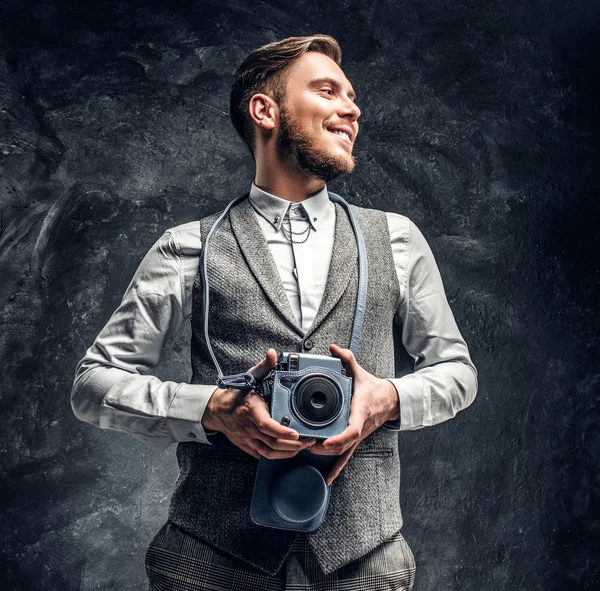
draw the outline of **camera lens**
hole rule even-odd
[[[327,399],[325,393],[324,393],[320,391],[315,391],[311,396],[311,405],[315,408],[319,408],[323,407],[326,403]]]
[[[291,397],[292,409],[299,419],[309,427],[323,427],[329,425],[338,418],[343,406],[343,394],[337,383],[327,375],[321,374],[309,374],[300,380],[295,387]]]

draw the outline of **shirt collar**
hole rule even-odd
[[[286,200],[266,192],[252,183],[249,198],[250,202],[256,211],[264,218],[279,232],[286,212],[293,202]],[[317,230],[321,220],[324,216],[330,203],[326,185],[321,190],[303,201],[300,204],[304,209],[313,230]]]

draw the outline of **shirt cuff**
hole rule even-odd
[[[179,442],[194,442],[210,444],[207,435],[211,435],[212,431],[205,431],[201,423],[202,418],[209,400],[217,386],[213,385],[185,384],[180,385],[172,401],[167,414],[167,421],[175,440]]]
[[[400,378],[388,379],[395,387],[398,393],[400,408],[398,430],[412,430],[417,429],[423,426],[423,387],[422,380],[413,374],[408,374]],[[394,422],[387,422],[386,425]]]

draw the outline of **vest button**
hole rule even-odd
[[[308,339],[306,339],[303,344],[304,349],[306,350],[310,350],[313,348],[314,344],[312,340]]]

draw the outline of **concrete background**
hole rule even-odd
[[[0,579],[5,590],[144,590],[143,556],[146,544],[163,521],[176,473],[174,450],[156,451],[123,434],[97,430],[74,419],[68,402],[74,367],[117,304],[142,255],[165,228],[212,213],[249,187],[253,164],[227,119],[231,75],[250,49],[285,36],[321,32],[335,35],[344,50],[344,69],[357,90],[362,113],[356,172],[330,185],[356,204],[404,213],[419,225],[436,255],[455,315],[480,373],[480,395],[472,407],[447,424],[402,435],[404,531],[418,562],[416,591],[591,590],[600,586],[599,421],[599,159],[597,137],[600,130],[599,3],[586,1],[350,0],[334,3],[295,1],[119,1],[13,0],[0,6],[0,226],[1,496]],[[188,379],[188,333],[169,344],[157,373],[165,379]]]

